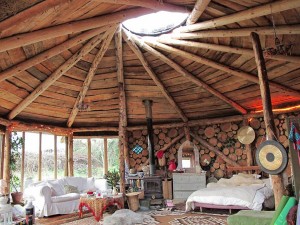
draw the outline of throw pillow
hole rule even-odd
[[[66,194],[71,193],[79,193],[79,191],[77,187],[70,185],[64,185],[64,189]]]
[[[63,186],[62,181],[58,180],[49,180],[48,182],[47,180],[47,185],[51,188],[52,194],[52,196],[58,196],[66,194],[64,193],[64,189]]]

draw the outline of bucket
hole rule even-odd
[[[126,194],[127,198],[127,202],[130,210],[135,211],[137,211],[140,207],[139,200],[138,195],[139,197],[140,192],[131,192],[133,193],[128,193]]]

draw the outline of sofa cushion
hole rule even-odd
[[[77,187],[80,193],[84,192],[86,189],[87,182],[87,178],[79,177],[66,177],[64,178],[67,185],[71,185]]]
[[[80,194],[76,193],[69,193],[67,194],[62,195],[58,196],[55,196],[51,197],[52,202],[54,203],[65,202],[69,201],[78,200],[80,198]]]
[[[77,187],[70,185],[64,185],[64,190],[66,194],[71,193],[79,193],[79,191]]]
[[[58,196],[63,195],[65,194],[64,189],[64,181],[61,179],[57,179],[59,180],[48,180],[47,182],[47,186],[49,186],[51,188],[52,196]]]

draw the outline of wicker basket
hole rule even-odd
[[[140,192],[131,192],[133,193],[128,193],[126,194],[127,198],[127,202],[130,210],[135,211],[137,211],[140,207],[139,200],[138,195],[139,197]]]

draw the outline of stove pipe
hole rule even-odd
[[[149,156],[150,172],[150,176],[151,176],[155,175],[155,161],[154,146],[153,135],[152,116],[152,100],[143,100],[143,102],[145,107],[147,124],[148,138],[148,146]]]

